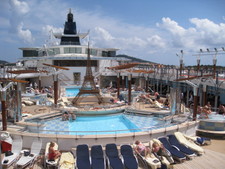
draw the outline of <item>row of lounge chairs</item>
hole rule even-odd
[[[160,145],[163,145],[166,151],[167,155],[165,156],[159,156],[155,153],[152,151],[152,153],[145,157],[139,154],[137,154],[137,156],[140,162],[147,168],[149,167],[153,169],[160,168],[173,168],[172,164],[183,162],[186,160],[189,160],[197,156],[204,154],[204,149],[198,145],[196,144],[196,140],[200,138],[201,137],[191,137],[179,132],[176,132],[173,134],[162,137],[157,138],[159,139],[154,139],[149,142],[149,146],[151,150],[153,150],[153,143],[156,142]],[[208,143],[209,144],[210,144],[210,140],[206,139]]]
[[[12,145],[12,149],[10,153],[8,155],[6,154],[2,161],[2,166],[5,168],[7,168],[13,165],[17,168],[24,168],[28,166],[32,166],[35,161],[40,154],[41,149],[42,145],[42,140],[39,138],[34,139],[32,143],[30,151],[26,150],[23,150],[22,152],[22,138],[19,136],[13,139]]]
[[[188,160],[198,155],[202,155],[204,152],[203,148],[193,142],[199,138],[197,137],[193,138],[185,135],[179,132],[175,132],[174,135],[170,135],[151,140],[149,144],[150,149],[152,149],[152,145],[155,141],[163,145],[168,153],[168,156],[169,157],[162,156],[160,157],[153,153],[149,154],[145,157],[139,154],[135,154],[132,146],[128,144],[121,145],[118,150],[118,146],[115,143],[107,144],[104,148],[100,145],[94,145],[90,148],[90,152],[87,144],[78,145],[76,148],[76,153],[72,154],[71,152],[63,152],[60,158],[53,161],[48,161],[48,153],[49,143],[46,144],[45,157],[45,168],[48,168],[48,166],[52,166],[57,167],[60,169],[68,169],[72,168],[81,169],[104,169],[108,168],[115,169],[138,169],[139,162],[146,166],[146,168],[170,168],[174,162],[183,162],[184,160]],[[32,166],[35,161],[40,154],[41,149],[42,145],[42,141],[40,138],[34,139],[30,149],[29,154],[26,154],[27,151],[22,151],[22,141],[21,137],[15,137],[12,144],[12,154],[3,158],[2,163],[3,167],[8,167],[13,164],[18,168],[23,168],[27,166]],[[54,149],[58,150],[58,145],[55,143]]]
[[[45,167],[48,168],[48,166],[58,166],[58,168],[63,169],[70,169],[74,168],[79,169],[104,169],[108,168],[117,169],[125,169],[123,168],[132,169],[138,169],[138,163],[137,159],[134,154],[133,151],[132,147],[129,145],[122,145],[120,148],[120,152],[118,151],[117,146],[117,145],[113,143],[111,144],[107,144],[105,148],[105,152],[103,151],[103,147],[100,145],[94,145],[92,146],[90,152],[87,144],[78,145],[76,149],[76,156],[75,154],[76,160],[74,157],[70,152],[62,153],[62,154],[58,163],[58,159],[54,161],[50,161],[46,158],[46,164]],[[46,156],[47,157],[47,153],[46,152]],[[67,154],[67,156],[64,155]],[[47,145],[46,148],[48,147]],[[56,148],[57,150],[57,145]]]

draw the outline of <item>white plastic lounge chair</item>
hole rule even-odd
[[[207,145],[211,144],[211,139],[197,136],[190,136],[183,134],[186,139],[187,137],[187,139],[192,141],[199,145]]]
[[[50,142],[49,141],[46,145],[45,154],[45,167],[49,166],[47,165],[52,166],[57,166],[58,164],[59,158],[58,158],[54,161],[49,161],[48,158],[48,154]],[[58,150],[58,144],[54,142],[54,150]]]
[[[10,151],[14,154],[7,156],[5,156],[2,161],[2,166],[7,168],[8,167],[12,165],[19,157],[20,153],[22,149],[22,139],[19,135],[17,138],[16,136],[13,140],[12,145],[12,151]]]
[[[75,159],[72,153],[70,152],[63,152],[60,159],[59,164],[59,169],[74,169],[75,167]]]
[[[25,154],[23,154],[19,160],[18,160],[16,164],[17,168],[20,167],[24,168],[25,167],[32,164],[36,159],[39,156],[41,148],[42,148],[42,140],[39,138],[35,139],[34,139],[32,144],[31,146],[31,150],[29,155],[25,156]]]
[[[204,153],[204,149],[193,142],[190,141],[186,139],[186,137],[182,134],[184,133],[179,132],[175,132],[174,134],[179,142],[182,144],[183,144],[194,151],[195,152],[199,155],[202,155]]]

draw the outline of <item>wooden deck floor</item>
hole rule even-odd
[[[193,159],[189,161],[185,161],[185,162],[180,164],[176,164],[174,165],[174,169],[224,169],[225,167],[225,154],[218,152],[213,151],[208,149],[205,149],[205,154],[204,154],[201,156],[194,157]]]

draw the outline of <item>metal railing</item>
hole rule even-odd
[[[40,129],[43,127],[41,122],[39,121],[38,121],[35,123],[34,123],[36,127],[36,133],[41,134],[52,134],[57,136],[58,135],[68,135],[75,136],[76,138],[80,136],[91,135],[96,137],[101,135],[112,135],[112,137],[116,137],[120,134],[131,133],[131,135],[135,135],[138,132],[145,132],[148,134],[149,134],[153,131],[152,130],[163,128],[167,129],[166,128],[171,126],[178,125],[185,122],[192,120],[188,117],[183,121],[175,123],[169,123],[171,122],[171,118],[170,120],[161,120],[165,123],[160,125],[154,126],[140,128],[136,128],[119,130],[111,130],[93,131],[70,131],[52,130],[46,130]],[[28,129],[27,132],[32,132],[29,130],[29,127],[25,127]],[[26,125],[29,126],[29,124]],[[33,133],[35,133],[34,131]]]

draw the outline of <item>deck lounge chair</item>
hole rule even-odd
[[[17,168],[19,167],[23,168],[29,165],[33,164],[33,163],[39,155],[40,153],[40,151],[42,147],[42,140],[40,138],[34,139],[32,145],[31,144],[31,149],[30,154],[26,156],[25,152],[17,162],[16,164]]]
[[[106,162],[104,156],[103,150],[101,145],[95,145],[91,147],[91,165],[92,169],[106,169]]]
[[[175,135],[168,135],[168,139],[171,145],[176,146],[178,149],[189,157],[192,157],[197,155],[191,150],[191,149],[184,145],[180,143],[177,139]]]
[[[112,169],[124,169],[124,168],[121,158],[120,158],[118,150],[116,144],[112,143],[113,144],[106,144],[106,152],[108,164]]]
[[[163,145],[171,154],[174,159],[180,162],[181,162],[186,159],[186,157],[184,153],[180,151],[177,147],[171,145],[166,137],[162,137],[157,139],[159,139],[159,140]]]
[[[89,150],[88,145],[84,144],[80,145],[78,145],[77,148],[76,153],[76,157],[77,169],[91,169],[90,158],[89,154]]]
[[[137,159],[134,154],[133,151],[132,147],[129,145],[122,145],[120,150],[121,152],[122,158],[125,168],[130,169],[138,169],[138,163]]]
[[[140,154],[141,153],[136,152],[137,160],[138,158],[138,163],[144,167],[144,168],[148,168],[151,167],[149,168],[154,169],[161,168],[161,163],[159,159],[155,157],[155,155],[153,153],[149,154],[145,157]],[[136,145],[137,144],[133,144],[133,148],[135,149]]]
[[[52,166],[57,166],[58,164],[59,158],[55,159],[57,160],[51,161],[48,159],[49,147],[50,143],[49,141],[46,145],[45,154],[45,167]],[[58,144],[54,142],[54,150],[58,150]]]
[[[138,163],[139,163],[140,165],[141,163],[144,168],[148,168],[151,167],[149,168],[154,169],[161,168],[161,164],[160,160],[157,159],[154,155],[155,154],[150,154],[149,156],[149,154],[145,157],[140,154],[137,154]]]
[[[16,136],[13,140],[12,145],[12,151],[10,151],[14,154],[7,156],[5,156],[2,161],[2,166],[7,168],[8,167],[10,166],[19,158],[21,150],[22,150],[22,139],[19,135],[17,138]]]
[[[182,144],[183,144],[194,151],[194,153],[195,151],[197,155],[202,155],[204,153],[204,149],[193,142],[190,141],[186,139],[182,133],[180,132],[175,132],[174,134],[179,142]]]
[[[195,136],[190,136],[183,134],[183,136],[189,140],[190,140],[194,142],[198,145],[210,145],[211,144],[211,140],[212,139],[203,137]]]
[[[167,166],[167,168],[173,168],[172,165],[173,163],[174,165],[174,161],[171,154],[168,150],[164,149],[167,150],[163,153],[165,154],[158,155],[157,153],[153,152],[153,153],[156,157],[157,158],[161,161],[162,164]],[[154,140],[150,140],[149,145],[149,146],[151,150],[152,152],[153,150],[153,143],[155,143],[155,142],[159,144],[160,146],[164,145],[157,139],[152,139]]]
[[[60,158],[59,165],[58,169],[74,169],[75,167],[75,160],[73,154],[70,152],[63,152]]]

